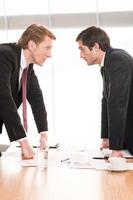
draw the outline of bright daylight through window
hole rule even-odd
[[[47,26],[50,27],[57,37],[53,47],[52,58],[45,63],[43,68],[38,69],[35,65],[35,70],[39,79],[40,84],[42,88],[48,115],[49,133],[51,138],[55,139],[60,143],[69,146],[98,146],[100,143],[100,121],[101,113],[100,104],[102,89],[100,70],[98,66],[87,66],[85,62],[80,59],[79,50],[75,41],[76,37],[81,30],[88,26],[97,25],[105,29],[110,37],[111,39],[112,46],[125,49],[133,55],[133,30],[133,2],[130,0],[114,0],[110,1],[104,0],[71,0],[66,1],[58,0],[40,0],[36,1],[26,0],[21,1],[15,0],[1,0],[0,3],[0,42],[15,42],[27,26],[32,23],[42,23]],[[29,136],[34,143],[36,139],[31,136],[37,132],[31,112],[30,107],[29,108],[29,117],[30,121],[29,126]],[[4,133],[0,135],[0,141],[8,142],[7,134]]]

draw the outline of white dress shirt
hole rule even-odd
[[[21,87],[21,79],[23,71],[28,65],[25,58],[24,54],[24,50],[22,48],[21,52],[20,63],[20,67],[19,80],[19,90]],[[46,134],[49,132],[47,131],[44,131],[40,132],[41,135]],[[22,138],[16,141],[22,141],[26,139],[27,139],[27,137],[23,137],[25,138]]]
[[[100,68],[104,67],[104,65],[105,55],[104,55],[100,64],[99,63]]]

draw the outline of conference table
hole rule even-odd
[[[63,163],[59,162],[60,158],[60,154],[59,150],[53,149],[49,151],[49,158],[52,162],[48,165],[48,169],[40,170],[35,166],[21,166],[21,159],[19,153],[15,157],[15,154],[9,152],[8,156],[3,155],[0,159],[0,199],[3,200],[133,200],[133,172],[132,170],[121,172],[114,172],[105,170],[83,169],[72,168],[67,165]],[[15,151],[20,151],[17,147]]]

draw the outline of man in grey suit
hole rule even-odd
[[[125,51],[121,49],[116,49],[111,47],[109,38],[106,32],[98,27],[93,26],[84,30],[77,36],[76,40],[78,44],[80,51],[80,57],[86,61],[88,65],[99,64],[101,69],[101,73],[103,78],[103,92],[102,105],[101,128],[101,139],[102,137],[101,149],[109,147],[112,151],[111,156],[116,157],[123,157],[123,149],[128,149],[132,155],[133,153],[133,57]]]
[[[45,148],[47,145],[47,133],[48,129],[47,120],[47,114],[43,98],[42,92],[40,88],[38,80],[36,76],[33,68],[33,64],[37,64],[41,67],[47,58],[51,57],[51,51],[53,42],[56,38],[52,32],[42,25],[36,24],[32,24],[25,30],[17,43],[10,43],[0,44],[0,132],[2,132],[2,126],[4,122],[10,141],[19,141],[22,153],[22,158],[28,159],[33,158],[35,153],[26,136],[26,132],[21,122],[21,120],[17,110],[22,102],[22,91],[21,80],[23,71],[26,67],[28,68],[27,81],[27,86],[26,84],[27,92],[27,99],[31,107],[32,111],[38,131],[40,134],[40,148]]]

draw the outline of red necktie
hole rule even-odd
[[[25,68],[23,71],[21,80],[22,86],[22,100],[23,114],[23,124],[26,131],[26,133],[28,129],[27,120],[27,107],[26,103],[27,89],[27,76],[28,68]]]

